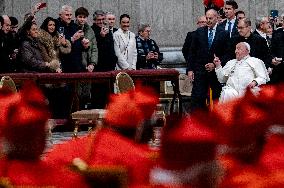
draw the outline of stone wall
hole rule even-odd
[[[48,7],[41,11],[37,15],[38,23],[42,22],[47,15],[57,18],[61,5],[68,4],[76,8],[82,6],[86,7],[90,12],[89,22],[92,23],[92,14],[94,10],[101,9],[110,11],[119,16],[121,13],[127,13],[131,16],[132,24],[131,28],[136,34],[137,30],[137,25],[140,23],[148,23],[152,25],[152,37],[164,51],[179,51],[183,43],[187,32],[195,29],[196,18],[204,13],[204,8],[202,2],[204,0],[42,0],[47,3]],[[255,17],[268,15],[270,9],[278,9],[281,15],[284,11],[284,0],[236,0],[239,5],[239,9],[244,10],[254,23]],[[19,18],[20,22],[23,19],[24,14],[30,10],[31,6],[38,2],[38,0],[0,0],[0,14],[4,14],[13,15]],[[179,54],[179,61],[183,61],[180,51]]]

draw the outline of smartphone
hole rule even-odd
[[[278,17],[278,10],[270,10],[270,16],[274,19]]]
[[[64,35],[64,27],[59,27],[58,32],[60,33],[58,34]]]

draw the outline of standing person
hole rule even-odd
[[[249,56],[250,51],[250,47],[248,43],[244,42],[241,42],[236,45],[236,49],[235,53],[236,55],[236,59],[230,60],[223,68],[220,61],[217,57],[213,60],[216,67],[215,70],[218,80],[222,83],[226,83],[222,90],[219,102],[224,102],[243,96],[245,93],[248,86],[254,93],[255,93],[261,90],[257,87],[269,81],[269,77],[266,69],[264,63],[260,59]]]
[[[0,31],[0,57],[1,61],[0,72],[3,73],[14,72],[16,67],[15,63],[13,60],[15,60],[15,56],[14,51],[17,47],[16,48],[17,44],[16,41],[14,38],[12,33],[11,32],[11,22],[8,16],[7,15],[3,15],[1,21],[1,25],[2,27]]]
[[[284,26],[282,23],[282,29],[278,29],[278,30],[273,32],[272,40],[271,41],[271,51],[273,59],[272,60],[273,68],[271,76],[271,83],[276,84],[284,81],[284,74],[283,76],[284,67],[283,63],[284,57]]]
[[[114,45],[115,53],[118,58],[116,69],[121,70],[135,70],[136,68],[137,57],[137,53],[135,35],[133,32],[129,31],[130,21],[130,16],[126,14],[122,14],[120,17],[120,28],[113,34],[114,40]]]
[[[116,18],[114,14],[110,12],[106,12],[105,17],[106,24],[107,22],[109,25],[109,31],[113,34],[116,30],[117,32],[117,28],[115,28],[115,26]]]
[[[236,12],[236,17],[238,22],[239,21],[245,18],[246,16],[244,11],[240,10]]]
[[[78,26],[76,25],[72,19],[72,12],[73,10],[71,6],[65,5],[61,8],[59,15],[58,21],[59,25],[58,31],[65,36],[65,38],[71,42],[72,50],[71,48],[71,53],[67,54],[62,54],[60,59],[62,64],[62,68],[63,72],[84,72],[86,71],[86,67],[82,64],[82,51],[88,49],[90,44],[89,41],[83,40],[82,39],[84,36],[84,32],[80,28],[78,31]]]
[[[96,10],[93,15],[94,22],[92,28],[95,34],[97,42],[98,54],[98,61],[95,67],[94,71],[101,72],[110,71],[114,70],[117,62],[117,58],[115,54],[114,47],[114,43],[113,34],[117,29],[113,26],[115,26],[115,15],[111,13],[106,13],[101,10]],[[102,83],[92,83],[92,108],[104,108],[108,102],[108,95],[112,92],[108,84]]]
[[[71,43],[61,34],[59,34],[57,20],[51,17],[47,17],[43,22],[40,28],[39,33],[39,41],[43,46],[42,51],[43,59],[46,61],[50,61],[57,62],[61,65],[60,58],[61,54],[67,54],[71,52]],[[69,101],[67,96],[66,98],[66,89],[65,84],[55,84],[51,85],[45,85],[44,90],[47,97],[49,101],[49,105],[52,112],[52,118],[57,119],[63,118],[68,116],[70,112],[67,108]]]
[[[195,31],[191,31],[189,32],[188,32],[182,48],[182,52],[185,60],[187,63],[187,61],[189,54],[189,49],[191,45],[192,38],[193,38],[192,36],[194,35]],[[206,16],[200,16],[197,20],[197,28],[203,27],[206,26],[207,22],[206,20]]]
[[[246,42],[250,45],[251,49],[250,54],[253,58],[254,57],[261,59],[265,64],[267,68],[271,67],[272,58],[266,41],[264,38],[251,32],[251,23],[250,19],[246,18],[244,18],[238,22],[238,28],[239,36],[232,37],[231,40],[231,45],[232,45],[229,49],[231,50],[230,54],[231,58],[229,59],[234,59],[235,57],[235,49],[236,45],[240,42]]]
[[[227,0],[225,4],[225,12],[226,20],[219,24],[220,27],[224,29],[230,33],[230,37],[239,35],[238,34],[237,25],[238,21],[235,15],[236,13],[236,9],[238,9],[238,4],[233,0]]]
[[[137,70],[142,69],[156,69],[158,64],[159,65],[163,58],[162,54],[160,53],[159,48],[155,41],[154,40],[150,38],[151,28],[149,24],[143,24],[139,26],[138,31],[138,36],[136,36],[137,56]]]
[[[89,42],[89,48],[86,49],[82,51],[82,63],[85,68],[85,71],[89,72],[93,72],[96,65],[97,65],[98,59],[98,55],[97,44],[94,32],[91,27],[87,24],[87,18],[89,15],[89,13],[87,9],[83,7],[79,7],[81,8],[76,9],[75,14],[76,19],[75,22],[77,25],[79,30],[82,30],[84,34],[84,37],[82,38],[82,42],[86,41]],[[80,109],[89,108],[88,106],[91,102],[91,83],[80,83],[80,86],[78,91],[79,93],[80,105]]]
[[[60,64],[57,62],[52,62],[44,61],[42,53],[43,45],[39,42],[38,37],[38,28],[36,24],[30,20],[26,21],[26,22],[21,29],[20,37],[22,41],[19,50],[19,55],[21,62],[19,66],[20,66],[20,70],[24,72],[56,72],[60,73],[61,71]]]
[[[71,45],[70,41],[66,40],[64,36],[58,33],[58,27],[57,22],[54,18],[50,17],[47,17],[43,22],[40,28],[38,38],[41,43],[44,47],[42,52],[44,60],[48,62],[53,61],[58,61],[60,64],[59,58],[60,54],[69,54],[71,51]]]
[[[81,40],[88,40],[90,44],[89,43],[89,48],[83,51],[82,64],[87,68],[85,69],[89,72],[93,72],[95,65],[96,67],[98,57],[98,53],[95,35],[94,32],[87,22],[87,18],[89,15],[89,13],[87,9],[83,7],[79,7],[81,8],[76,9],[75,14],[76,19],[75,23],[78,25],[78,29],[83,31],[84,35],[84,38]]]
[[[227,44],[229,37],[228,33],[221,28],[217,26],[218,18],[218,14],[215,10],[211,9],[206,12],[207,26],[203,27],[197,29],[193,38],[189,54],[191,54],[188,59],[188,75],[191,81],[193,81],[193,86],[191,98],[191,112],[198,108],[206,109],[206,100],[208,92],[209,86],[212,89],[213,99],[218,99],[221,91],[221,86],[217,79],[214,69],[215,67],[213,62],[214,58],[214,54],[219,57],[223,65],[228,61],[228,57],[226,56]]]
[[[106,22],[105,13],[105,12],[101,10],[96,10],[93,16],[94,22],[95,23],[91,26],[95,34],[97,42],[98,54],[98,62],[95,68],[95,71],[110,71],[115,70],[115,67],[117,62],[117,58],[115,54],[114,47],[113,33],[108,31],[110,30],[107,26],[108,24],[103,24],[105,23],[109,23],[109,25],[114,32],[116,31],[116,28],[114,28],[115,22],[115,16],[112,14],[107,14],[108,16],[108,22]],[[110,19],[111,17],[111,21],[109,21]]]

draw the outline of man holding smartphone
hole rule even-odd
[[[98,60],[97,64],[94,69],[94,71],[101,72],[110,71],[114,70],[117,62],[117,58],[114,51],[114,46],[113,33],[118,29],[114,28],[115,22],[115,15],[111,13],[106,13],[101,10],[96,10],[93,15],[93,23],[92,28],[95,34],[97,42],[98,54]],[[102,83],[92,83],[92,108],[104,108],[106,105],[108,100],[108,96],[111,92],[109,88],[108,84]],[[105,25],[106,21],[108,26]]]

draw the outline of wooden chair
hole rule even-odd
[[[13,80],[10,76],[3,76],[1,79],[0,84],[0,88],[5,89],[13,93],[16,93],[17,91],[16,85],[15,84]]]
[[[135,88],[135,86],[132,78],[125,72],[120,72],[116,75],[116,79],[115,81],[116,85],[117,93],[124,93],[128,91],[136,89]]]

